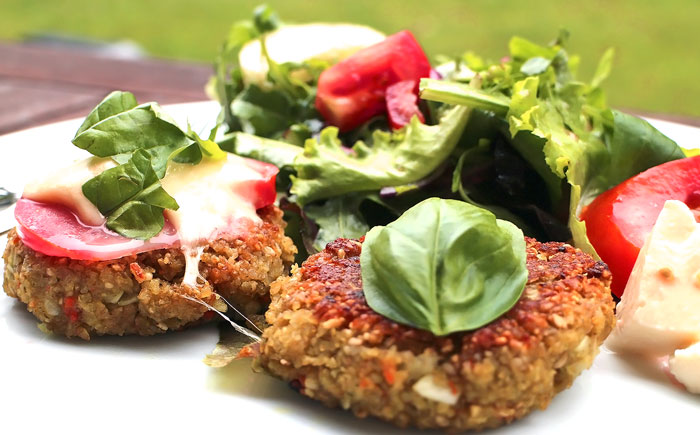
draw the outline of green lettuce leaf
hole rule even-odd
[[[370,307],[377,312],[397,322],[430,331],[437,335],[476,329],[494,320],[510,309],[520,297],[527,281],[526,252],[523,234],[516,226],[508,222],[498,220],[490,212],[460,201],[431,198],[412,207],[397,220],[385,227],[375,226],[366,236],[361,255],[361,267],[364,294]]]
[[[306,206],[304,210],[306,217],[312,219],[318,227],[318,231],[313,243],[313,248],[317,251],[323,250],[327,244],[341,237],[348,238],[358,239],[366,234],[370,228],[359,210],[360,203],[366,198],[359,196],[343,196],[329,199],[322,204],[314,204]]]
[[[445,111],[438,125],[429,126],[421,123],[414,117],[409,125],[398,131],[391,133],[375,130],[371,147],[360,141],[349,150],[344,148],[338,137],[338,129],[330,126],[322,131],[318,140],[312,139],[307,140],[303,153],[296,157],[294,165],[297,175],[292,177],[291,193],[295,195],[298,203],[303,205],[315,200],[339,196],[347,193],[373,190],[377,190],[383,187],[406,184],[422,179],[438,167],[454,150],[469,116],[469,109],[458,106]]]

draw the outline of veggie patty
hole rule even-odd
[[[255,366],[287,381],[302,393],[327,405],[352,410],[358,417],[375,416],[399,425],[452,430],[480,429],[499,426],[524,416],[534,409],[544,409],[555,395],[571,385],[576,376],[591,365],[600,345],[614,326],[613,303],[609,288],[611,275],[605,264],[568,245],[560,243],[542,243],[526,238],[528,282],[518,303],[502,317],[475,331],[454,333],[440,338],[429,332],[399,324],[372,311],[365,301],[360,270],[361,242],[341,238],[329,244],[324,251],[312,256],[289,277],[281,278],[271,285],[271,305],[265,317],[271,326],[265,330]]]
[[[122,335],[127,334],[152,335],[213,318],[214,314],[204,306],[183,298],[183,294],[203,301],[222,311],[227,310],[220,294],[246,315],[260,312],[269,299],[268,292],[270,283],[288,271],[296,250],[291,240],[284,235],[285,224],[282,220],[282,212],[273,205],[257,211],[264,222],[252,230],[234,239],[219,239],[211,242],[202,255],[199,272],[205,283],[195,288],[180,285],[185,269],[185,257],[179,248],[155,250],[108,261],[88,261],[43,255],[24,245],[14,229],[9,233],[8,242],[4,255],[5,266],[3,287],[7,294],[22,301],[49,331],[70,337],[76,336],[86,340],[95,335]]]

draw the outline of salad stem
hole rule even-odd
[[[463,105],[475,108],[491,111],[499,115],[505,115],[509,109],[509,100],[504,97],[498,97],[476,89],[464,84],[433,79],[425,78],[420,80],[420,96],[422,99],[451,104]]]

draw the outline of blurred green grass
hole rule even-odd
[[[700,68],[698,20],[700,16],[700,0],[591,0],[584,2],[533,0],[438,0],[430,2],[419,0],[290,1],[268,0],[287,22],[342,21],[363,23],[389,33],[407,28],[412,30],[430,56],[441,54],[453,55],[469,50],[495,60],[506,54],[508,38],[517,34],[543,43],[551,40],[561,27],[571,31],[570,52],[582,55],[580,78],[590,77],[600,56],[607,47],[616,47],[616,59],[612,74],[606,85],[611,105],[641,110],[700,116]],[[249,17],[252,10],[261,1],[235,0],[130,0],[110,1],[88,0],[1,0],[0,5],[0,39],[19,40],[29,35],[47,32],[94,38],[110,41],[128,39],[139,44],[152,56],[211,62],[232,21]]]

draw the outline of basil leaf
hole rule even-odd
[[[162,111],[156,103],[148,103],[113,114],[95,123],[84,130],[79,130],[73,140],[73,144],[99,157],[107,157],[132,152],[138,149],[147,149],[162,146],[166,146],[172,151],[180,147],[189,145],[191,142],[180,128],[166,115]],[[94,111],[99,113],[103,104],[112,106],[110,100],[104,100]]]
[[[306,216],[314,221],[318,227],[318,232],[313,242],[313,246],[316,251],[320,251],[324,249],[327,244],[339,238],[359,238],[365,235],[370,228],[359,211],[359,207],[364,198],[352,196],[348,197],[344,196],[329,199],[325,203],[309,205],[304,208]]]
[[[126,237],[143,239],[147,239],[158,234],[163,227],[163,210],[167,208],[177,210],[178,204],[162,187],[155,171],[152,166],[149,154],[143,150],[137,150],[126,163],[107,170],[83,184],[82,189],[83,193],[98,209],[107,219],[107,227],[112,230]]]
[[[136,99],[132,93],[120,91],[113,91],[100,103],[93,109],[83,122],[75,135],[76,136],[103,120],[109,117],[134,108],[138,105]]]
[[[338,128],[328,127],[321,131],[319,139],[310,139],[306,142],[303,153],[296,157],[293,165],[298,175],[292,177],[293,183],[291,193],[295,194],[300,205],[307,204],[312,201],[360,191],[377,190],[383,187],[405,184],[420,180],[436,169],[453,152],[471,112],[466,108],[457,106],[446,110],[438,125],[424,125],[415,118],[405,128],[391,133],[380,131],[374,131],[372,148],[359,140],[350,151],[344,147],[338,137]]]
[[[134,200],[126,203],[109,216],[106,222],[106,227],[126,237],[136,239],[146,240],[158,234],[162,229],[164,225],[163,209],[151,205],[144,202]]]
[[[437,335],[476,329],[496,319],[510,309],[519,299],[527,280],[525,241],[522,232],[511,223],[498,220],[490,212],[460,201],[433,198],[424,201],[411,208],[396,221],[384,227],[374,227],[366,236],[361,255],[361,266],[364,292],[368,304],[375,311],[395,321],[432,332]]]

